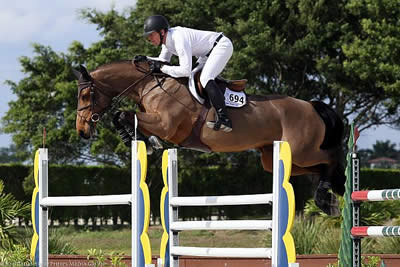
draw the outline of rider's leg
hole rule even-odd
[[[233,49],[231,41],[226,37],[222,37],[217,44],[213,49],[208,58],[204,66],[200,77],[200,81],[203,87],[206,91],[210,99],[211,103],[214,107],[216,111],[216,122],[208,122],[207,125],[215,130],[219,130],[220,126],[223,130],[228,132],[232,130],[232,124],[227,114],[224,100],[224,96],[215,81],[215,77],[217,77],[223,70],[232,55]]]
[[[232,125],[231,121],[228,116],[225,104],[224,97],[220,89],[214,80],[209,80],[205,88],[206,91],[211,103],[214,107],[216,111],[216,117],[215,121],[213,121],[207,122],[207,126],[214,129],[214,130],[218,130],[221,128],[223,131],[228,132],[232,131]]]

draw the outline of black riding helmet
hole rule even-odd
[[[154,15],[147,18],[144,23],[144,36],[146,37],[152,33],[153,32],[158,32],[160,35],[160,47],[164,36],[161,34],[161,30],[163,29],[168,30],[169,26],[168,20],[163,16],[161,15]]]

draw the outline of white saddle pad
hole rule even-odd
[[[244,106],[247,102],[247,97],[245,93],[243,92],[237,92],[233,91],[226,87],[224,97],[225,95],[225,102],[226,106],[235,108],[239,108]],[[205,100],[196,92],[194,74],[193,72],[189,78],[189,90],[193,96],[199,103],[204,104]]]

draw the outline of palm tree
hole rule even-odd
[[[358,150],[358,154],[360,159],[361,166],[364,167],[369,167],[370,164],[367,162],[370,160],[379,158],[383,157],[398,160],[400,159],[400,150],[399,152],[396,148],[396,144],[395,143],[391,143],[390,140],[382,141],[377,140],[375,144],[372,147],[372,149],[362,149]]]
[[[20,217],[28,218],[30,211],[30,203],[24,203],[15,199],[13,195],[9,193],[4,193],[4,184],[2,180],[0,180],[0,247],[4,249],[8,249],[12,248],[15,243],[20,239],[20,235],[18,234],[16,226],[11,223],[15,218]]]
[[[399,152],[396,149],[396,144],[390,142],[390,140],[385,140],[387,141],[375,141],[377,142],[373,145],[373,149],[372,158],[385,157],[391,158],[395,159],[397,156]]]

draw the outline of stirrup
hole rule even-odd
[[[216,131],[221,130],[225,132],[231,132],[232,130],[232,123],[231,121],[226,114],[226,112],[225,108],[219,108],[221,109],[216,109],[215,117],[215,121],[211,121],[206,123],[206,125]]]
[[[221,121],[223,120],[219,119],[216,121],[212,121],[206,122],[207,127],[208,127],[216,131],[221,130],[225,132],[230,132],[232,131],[232,127],[230,122],[231,121],[227,120],[226,124]]]

